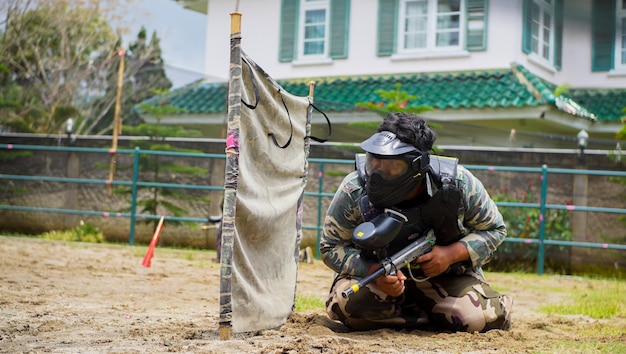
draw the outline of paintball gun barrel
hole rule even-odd
[[[374,272],[363,278],[349,288],[342,292],[342,296],[346,298],[360,290],[364,286],[381,276],[386,275],[395,274],[396,270],[400,269],[414,261],[422,255],[431,251],[436,240],[433,230],[429,230],[427,233],[408,245],[398,252],[386,258],[381,261],[381,267]]]

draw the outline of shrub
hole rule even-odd
[[[536,243],[531,245],[518,242],[504,242],[495,254],[490,266],[499,270],[510,271],[534,271],[538,258],[538,247]],[[500,206],[499,209],[502,215],[508,231],[507,238],[534,239],[539,239],[540,227],[540,210],[534,207]],[[569,211],[558,209],[546,209],[544,240],[572,241],[572,230]],[[570,247],[559,245],[546,245],[545,266],[555,272],[567,271],[569,267],[569,257]],[[496,202],[523,203],[538,203],[532,191],[532,183],[529,182],[525,191],[515,190],[511,192],[506,187],[492,194],[492,199]]]
[[[69,230],[59,231],[54,230],[43,234],[40,237],[47,240],[51,240],[74,241],[83,242],[100,243],[104,242],[104,237],[101,231],[97,227],[90,224],[85,223],[81,220],[79,225],[74,228]]]

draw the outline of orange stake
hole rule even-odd
[[[165,216],[162,216],[158,224],[150,244],[148,250],[143,259],[142,264],[145,267],[150,267],[151,265],[151,260],[154,255],[154,250],[158,241],[158,239],[162,230]]]

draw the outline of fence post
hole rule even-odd
[[[324,166],[324,162],[319,162],[318,183],[318,211],[317,226],[316,249],[316,259],[320,260],[321,256],[319,251],[320,249],[321,234],[322,222],[322,202],[323,184]]]
[[[581,173],[578,173],[573,176],[573,205],[585,207],[588,205],[588,188],[589,176],[587,173],[583,173],[584,166],[581,166]],[[582,242],[589,241],[586,236],[587,234],[587,220],[588,214],[584,211],[576,211],[572,213],[571,223],[572,227],[572,240],[576,242]],[[586,266],[584,260],[591,255],[589,250],[584,248],[572,248],[570,255],[570,269],[573,271],[584,271]],[[597,242],[597,240],[592,241]]]
[[[70,151],[68,155],[67,166],[67,178],[80,178],[80,159],[78,153],[74,151]],[[71,184],[67,189],[65,194],[66,200],[65,198],[64,208],[69,209],[76,209],[78,205],[77,195],[78,193],[78,186],[75,184]],[[64,219],[64,223],[63,227],[67,229],[75,227],[77,223],[78,216],[73,214],[67,214]]]
[[[547,172],[548,169],[546,164],[543,164],[542,167],[541,186],[540,207],[539,220],[540,224],[539,235],[538,252],[538,256],[537,267],[538,275],[542,275],[544,271],[545,246],[544,242],[545,238],[546,213],[548,173]]]
[[[130,221],[129,244],[134,246],[135,234],[136,215],[137,199],[137,184],[139,176],[139,164],[140,148],[136,147],[133,155],[134,157],[133,168],[132,187],[131,208],[130,215]]]

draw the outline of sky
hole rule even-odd
[[[173,84],[172,90],[203,77],[206,25],[206,15],[193,11],[185,9],[173,0],[135,0],[129,7],[129,14],[124,17],[128,19],[126,24],[131,32],[124,37],[124,43],[127,45],[135,39],[142,25],[146,28],[149,39],[155,29],[161,41],[161,47],[166,67],[166,72]]]

